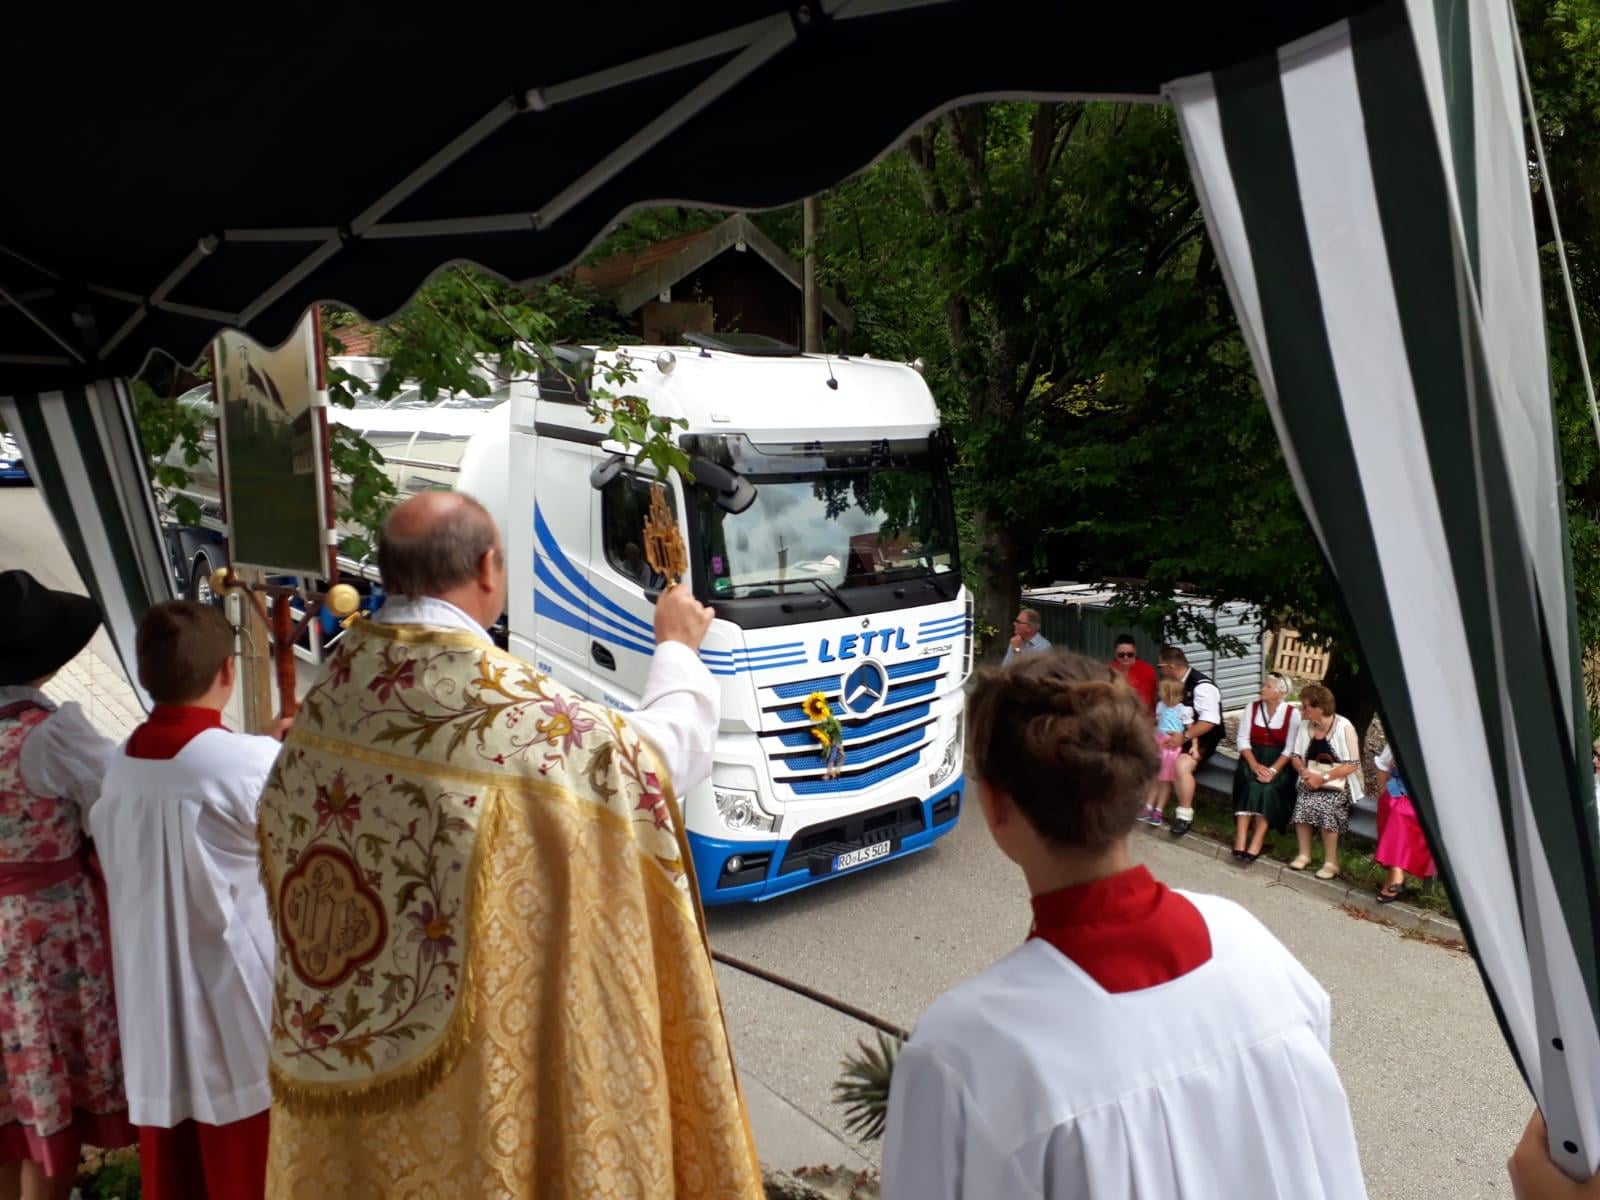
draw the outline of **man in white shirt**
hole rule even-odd
[[[1183,751],[1174,762],[1177,804],[1170,832],[1173,838],[1181,837],[1191,831],[1197,767],[1214,753],[1224,734],[1220,690],[1212,680],[1190,666],[1182,649],[1169,644],[1158,653],[1158,669],[1163,678],[1175,680],[1182,684],[1185,723]]]
[[[1051,648],[1051,643],[1040,633],[1041,619],[1037,610],[1025,608],[1020,610],[1013,623],[1013,635],[1009,642],[1002,666],[1009,664],[1020,655],[1044,651]]]

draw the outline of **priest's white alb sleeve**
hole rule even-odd
[[[632,727],[658,751],[675,791],[681,797],[710,777],[720,714],[720,691],[713,676],[695,651],[679,642],[667,642],[657,647],[638,710],[626,716]]]
[[[883,1153],[882,1200],[979,1200],[963,1195],[963,1159],[966,1137],[963,1089],[935,1054],[913,1042],[902,1047],[894,1070]]]

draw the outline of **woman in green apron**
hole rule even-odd
[[[1285,829],[1293,806],[1295,777],[1287,755],[1298,729],[1299,715],[1295,707],[1287,702],[1288,682],[1282,675],[1268,674],[1262,684],[1258,699],[1249,705],[1240,720],[1236,742],[1239,756],[1233,787],[1236,827],[1233,857],[1246,865],[1260,856],[1268,827],[1281,832]]]

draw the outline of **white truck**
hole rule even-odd
[[[379,441],[404,491],[453,486],[478,498],[497,517],[509,560],[509,650],[583,694],[625,711],[642,695],[652,649],[652,604],[665,580],[652,575],[642,546],[652,479],[591,421],[585,392],[622,358],[635,378],[620,390],[646,398],[653,414],[686,423],[678,439],[691,458],[694,483],[666,482],[690,561],[687,582],[716,613],[701,655],[722,686],[722,720],[711,781],[680,797],[704,903],[763,900],[924,848],[955,827],[963,802],[963,685],[972,668],[972,601],[962,584],[948,474],[949,449],[930,390],[912,365],[804,354],[767,338],[696,334],[688,346],[563,351],[563,367],[511,385],[498,406],[447,399],[409,414],[394,403],[330,412]],[[804,703],[820,692],[842,724],[844,761],[831,770]],[[221,550],[175,551],[175,571],[183,579],[202,577],[191,557]],[[345,572],[382,584],[369,564],[344,563]]]
[[[635,376],[624,390],[648,400],[652,413],[687,423],[678,440],[691,457],[694,483],[666,482],[691,563],[687,581],[716,614],[701,655],[722,684],[722,722],[712,780],[682,798],[702,897],[707,904],[762,900],[926,847],[955,826],[963,800],[962,686],[972,667],[972,604],[961,580],[947,467],[949,452],[933,398],[918,371],[901,363],[804,355],[766,338],[695,334],[690,346],[571,352],[563,370],[520,385],[467,444],[458,487],[483,501],[500,521],[510,563],[509,649],[579,692],[626,710],[641,696],[650,660],[653,598],[665,581],[652,575],[641,547],[652,480],[594,425],[584,402],[587,383],[623,355]],[[845,760],[832,774],[803,704],[820,692],[842,723]]]

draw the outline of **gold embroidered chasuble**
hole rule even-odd
[[[268,1196],[336,1196],[353,1200],[496,1197],[578,1200],[761,1197],[759,1169],[731,1059],[675,797],[653,752],[614,711],[587,702],[472,634],[429,627],[361,624],[350,629],[307,698],[260,804],[263,872],[278,935],[271,1055],[273,1098]]]

